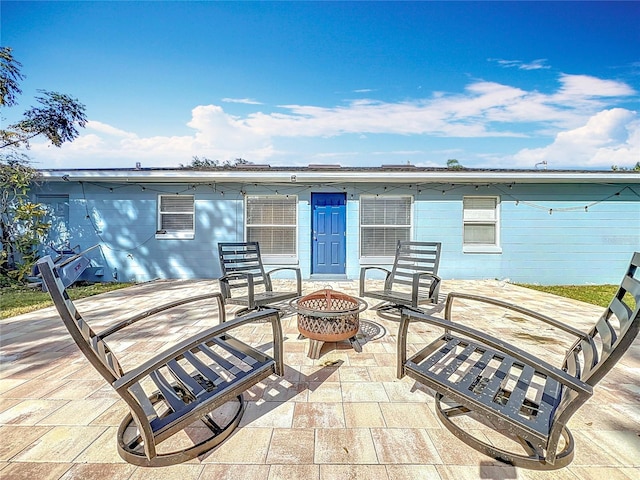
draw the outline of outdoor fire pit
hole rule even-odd
[[[359,328],[359,314],[367,309],[367,304],[362,300],[331,289],[326,288],[291,301],[290,305],[297,313],[297,323],[300,334],[310,340],[308,358],[319,359],[322,346],[325,342],[336,342],[348,339],[355,350],[360,352],[361,348],[356,338]]]

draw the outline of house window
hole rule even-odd
[[[297,259],[297,196],[276,195],[274,196],[246,196],[246,241],[259,241],[260,251],[265,263],[281,263]]]
[[[372,259],[376,257],[394,257],[398,241],[409,241],[411,234],[411,215],[412,197],[408,196],[360,196],[360,256]]]
[[[499,216],[499,207],[500,201],[499,197],[477,197],[463,197],[463,251],[471,253],[500,253]]]
[[[158,195],[158,226],[156,234],[156,238],[170,238],[193,239],[195,234],[195,204],[193,195]]]

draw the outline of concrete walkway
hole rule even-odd
[[[361,314],[361,354],[353,350],[348,342],[325,344],[318,361],[307,357],[308,340],[299,339],[295,315],[284,317],[286,374],[284,378],[274,377],[252,389],[245,397],[249,402],[241,426],[229,440],[208,454],[185,464],[157,469],[135,467],[122,461],[116,452],[116,429],[126,412],[125,405],[79,353],[52,307],[1,321],[0,417],[0,479],[212,479],[229,480],[430,479],[608,479],[640,479],[640,340],[636,342],[569,424],[576,441],[576,456],[571,466],[555,472],[534,472],[502,465],[473,451],[442,427],[436,417],[430,392],[406,378],[398,381],[395,374],[397,322],[381,319],[371,309]],[[217,323],[214,308],[185,309],[139,322],[127,333],[118,333],[108,342],[126,369],[176,341]],[[215,281],[154,281],[75,302],[95,330],[140,311],[176,298],[218,289]],[[444,281],[441,293],[464,291],[492,296],[525,305],[586,331],[604,309],[495,281],[449,281]],[[477,328],[526,343],[531,350],[559,366],[566,345],[550,342],[543,326],[527,324],[516,316],[501,313],[484,321],[472,308],[461,308],[460,318],[470,321]],[[357,282],[305,282],[305,294],[326,286],[357,295]],[[268,325],[255,324],[240,337],[258,346],[268,343]],[[416,325],[409,340],[416,347],[432,339],[436,332]],[[494,439],[490,430],[478,430],[478,434]]]

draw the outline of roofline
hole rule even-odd
[[[308,168],[223,168],[203,170],[179,169],[49,169],[39,170],[43,181],[50,182],[77,181],[115,183],[265,183],[289,184],[294,183],[306,184],[327,183],[407,183],[411,184],[428,183],[453,183],[457,184],[496,183],[640,183],[640,172],[626,171],[511,170],[482,170],[466,169],[462,170],[407,168],[381,168],[377,167],[343,168],[314,169]]]

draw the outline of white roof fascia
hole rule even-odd
[[[234,183],[282,184],[299,183],[305,184],[354,183],[405,183],[409,184],[428,183],[451,183],[456,184],[495,183],[640,183],[640,173],[630,172],[540,171],[507,172],[493,171],[404,171],[400,172],[376,170],[349,171],[259,170],[236,170],[200,171],[178,169],[174,170],[88,170],[40,170],[41,180],[50,182],[71,181],[122,183]]]

